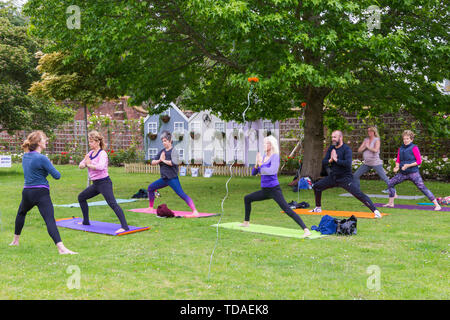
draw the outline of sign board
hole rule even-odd
[[[6,167],[10,168],[12,163],[11,158],[11,156],[9,155],[0,155],[0,167]]]

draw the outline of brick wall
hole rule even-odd
[[[416,134],[415,142],[419,147],[422,154],[432,158],[441,157],[447,154],[450,149],[450,139],[433,140],[426,135],[422,127],[412,116],[403,114],[395,115],[386,115],[381,118],[377,126],[381,137],[382,143],[380,156],[384,160],[396,158],[397,150],[401,143],[401,132],[406,129],[412,129]],[[121,106],[117,107],[117,102],[108,102],[96,111],[104,114],[113,113],[113,119],[117,119],[109,129],[109,147],[115,149],[126,149],[134,142],[139,148],[143,149],[143,138],[138,125],[130,125],[130,121],[123,120],[123,113],[117,111],[125,111],[127,119],[139,118],[145,115],[126,105],[126,103]],[[85,150],[84,120],[76,120],[58,127],[54,132],[55,136],[50,143],[46,152],[50,154],[59,153],[77,145],[78,150]],[[280,122],[280,151],[282,156],[289,155],[303,133],[298,124],[302,117],[297,117]],[[362,159],[361,154],[357,154],[357,150],[367,133],[367,129],[369,125],[355,115],[345,115],[349,125],[355,129],[344,133],[344,141],[350,145],[354,153],[354,158]],[[10,137],[5,131],[0,131],[0,152],[21,153],[20,147],[27,133],[20,130]],[[98,128],[103,134],[108,139],[108,128]],[[83,119],[82,111],[78,110],[76,119]],[[302,150],[301,145],[295,155],[301,154]],[[324,137],[330,134],[325,130]]]
[[[382,116],[375,126],[377,127],[382,141],[380,156],[383,160],[392,159],[396,157],[398,148],[402,143],[401,134],[404,130],[409,129],[415,133],[414,143],[418,145],[422,154],[432,158],[442,157],[444,155],[448,156],[448,152],[450,149],[450,139],[432,139],[427,135],[425,130],[413,116],[401,113],[399,114],[389,114]],[[350,145],[354,154],[353,159],[362,159],[362,155],[357,153],[359,147],[363,140],[367,135],[367,127],[371,125],[360,119],[355,115],[344,115],[347,121],[354,129],[350,131],[344,131],[344,142]],[[300,137],[302,132],[298,125],[302,117],[297,118],[289,119],[280,123],[280,151],[282,155],[289,155],[295,146],[298,140],[290,138],[293,136]],[[324,135],[328,140],[330,142],[329,136],[330,134],[326,129]],[[301,147],[295,155],[298,155],[301,151]]]

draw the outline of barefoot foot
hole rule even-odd
[[[196,210],[194,210],[192,214],[185,216],[189,218],[194,218],[199,216],[199,212]]]
[[[312,235],[312,234],[309,229],[304,229],[304,237],[308,237]]]
[[[66,248],[62,242],[59,242],[56,244],[59,254],[77,254],[79,253],[70,250]]]
[[[13,241],[8,245],[13,246],[18,246],[19,244],[19,237],[18,235],[14,235]]]

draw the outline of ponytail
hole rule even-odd
[[[47,138],[44,132],[40,130],[32,132],[28,135],[26,139],[23,143],[22,145],[22,149],[26,152],[28,152],[35,151],[37,148],[42,139],[47,139]]]

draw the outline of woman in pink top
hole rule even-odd
[[[88,187],[78,195],[78,199],[83,216],[83,225],[90,225],[89,218],[89,208],[87,202],[87,200],[96,196],[101,193],[108,204],[113,210],[119,219],[122,227],[115,232],[118,233],[129,230],[129,228],[122,209],[117,203],[113,193],[113,186],[108,174],[108,155],[104,149],[105,145],[103,136],[98,131],[91,131],[88,136],[89,142],[89,146],[91,150],[79,164],[80,169],[88,168],[89,177],[94,183]]]

